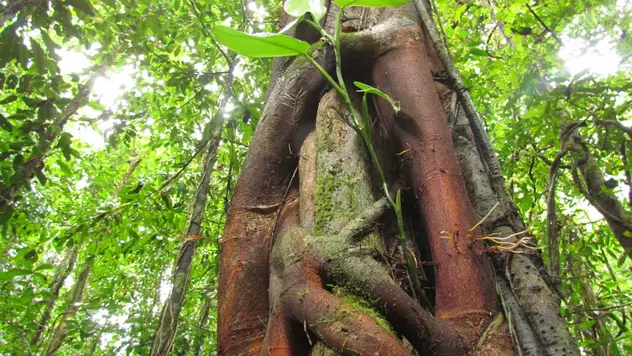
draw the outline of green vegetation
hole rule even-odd
[[[189,281],[172,352],[186,354],[215,354],[216,344],[218,254],[227,206],[245,154],[262,112],[272,60],[237,56],[217,42],[236,28],[249,33],[277,32],[281,7],[280,1],[105,0],[41,1],[0,1],[0,301],[0,354],[40,354],[49,348],[58,332],[66,334],[58,351],[63,355],[104,354],[148,354],[171,285],[173,268],[182,245],[193,239],[198,242],[192,264]],[[483,119],[504,171],[506,186],[538,245],[559,264],[552,267],[562,296],[562,311],[580,347],[588,354],[632,354],[632,264],[608,224],[578,188],[571,171],[582,161],[567,153],[560,158],[554,205],[557,209],[557,241],[547,239],[547,198],[551,168],[567,141],[560,134],[572,127],[596,162],[608,185],[602,188],[618,199],[628,217],[632,210],[632,79],[632,5],[623,0],[566,0],[544,2],[433,0],[434,14],[444,40]],[[221,133],[200,235],[186,235],[203,165],[215,131]],[[265,55],[307,54],[310,48],[289,36],[266,38],[284,51]],[[336,3],[367,6],[385,1],[340,1]],[[239,53],[252,56],[257,47],[246,46]],[[363,303],[348,302],[365,311]]]

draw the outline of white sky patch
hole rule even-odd
[[[105,140],[102,134],[101,134],[96,130],[88,125],[76,122],[70,122],[65,126],[65,131],[71,134],[75,138],[81,140],[81,141],[90,145],[92,150],[102,150],[105,146]]]
[[[264,18],[268,16],[268,13],[265,9],[263,5],[259,6],[254,2],[249,2],[247,5],[248,10],[251,12],[251,15],[254,15],[255,19],[260,21],[264,19]]]
[[[232,22],[232,17],[228,17],[224,19],[221,23],[223,25],[227,26],[231,26]]]
[[[246,70],[243,62],[239,61],[235,66],[233,70],[233,76],[240,79],[243,79],[246,73]]]
[[[159,291],[160,300],[160,304],[164,304],[165,300],[166,301],[170,294],[173,285],[170,280],[163,280],[161,283]]]
[[[121,67],[117,72],[108,74],[97,78],[93,88],[93,95],[99,103],[107,109],[114,111],[125,103],[121,100],[122,94],[131,89],[135,86],[138,74],[138,70],[133,66],[128,64]],[[110,120],[99,120],[96,129],[85,123],[78,121],[72,121],[66,127],[66,131],[73,135],[74,137],[91,146],[92,150],[100,150],[104,148],[106,143],[106,132],[115,124]],[[89,71],[93,65],[89,57],[90,54],[94,54],[101,46],[97,44],[84,53],[72,50],[64,49],[60,49],[58,52],[62,59],[59,63],[60,70],[66,75],[75,74],[84,74]],[[78,115],[93,119],[95,119],[102,113],[88,106],[84,106],[78,111]],[[147,73],[143,73],[143,79],[152,79]]]
[[[219,86],[216,81],[213,81],[212,83],[206,84],[204,88],[209,91],[214,92],[219,89]]]
[[[616,4],[617,8],[618,11],[623,12],[627,11],[631,9],[632,9],[632,1],[628,0],[617,0]]]
[[[57,54],[61,57],[61,61],[57,62],[62,73],[69,74],[76,74],[81,73],[88,69],[92,64],[89,58],[83,53],[72,50],[62,48],[57,51]]]
[[[576,38],[571,38],[565,35],[561,37],[564,44],[559,53],[560,57],[564,60],[566,68],[570,71],[571,75],[575,75],[580,72],[586,70],[593,74],[604,76],[613,75],[619,70],[618,66],[621,60],[621,58],[613,47],[608,38],[604,38],[591,47],[586,47],[587,43],[586,39]]]
[[[82,175],[81,179],[80,180],[76,182],[76,189],[78,190],[82,190],[89,186],[88,178],[86,175]]]
[[[231,101],[227,101],[223,109],[223,114],[224,118],[229,118],[231,114],[231,113],[236,107],[236,105]]]
[[[125,65],[118,72],[102,77],[97,78],[93,90],[94,95],[98,98],[99,103],[103,105],[107,108],[112,109],[121,104],[121,95],[135,86],[136,81],[135,77],[138,72],[136,68],[130,65]]]

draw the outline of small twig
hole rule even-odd
[[[311,347],[313,344],[308,331],[307,332],[307,327],[306,320],[304,320],[303,324],[303,328],[309,343]]]
[[[242,142],[236,141],[237,140],[233,140],[226,138],[222,138],[222,142],[223,141],[231,143],[247,148],[249,148],[249,145]]]
[[[153,192],[152,193],[158,192],[163,190],[163,189],[169,185],[177,178],[182,174],[191,163],[202,151],[209,143],[211,139],[207,139],[209,140],[204,141],[196,151],[189,159],[181,168],[178,172],[171,177],[157,189]]]
[[[538,16],[530,6],[527,2],[526,6],[531,13],[536,19],[552,36],[558,43],[561,46],[563,46],[563,43],[557,35],[551,28],[547,26],[543,20]]]
[[[628,303],[625,303],[620,305],[607,307],[591,308],[584,309],[578,310],[578,312],[595,311],[604,311],[616,309],[621,309],[627,307],[632,306],[632,302]]]
[[[622,64],[630,58],[632,58],[632,53],[628,53],[630,54],[625,55],[620,61],[618,65],[618,67],[621,67]]]

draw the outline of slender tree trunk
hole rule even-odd
[[[581,287],[581,295],[583,304],[575,306],[579,309],[584,309],[583,312],[576,311],[580,321],[584,317],[588,317],[595,321],[592,330],[591,339],[599,343],[601,346],[592,349],[595,356],[600,356],[619,355],[621,352],[614,341],[613,335],[611,334],[605,321],[608,311],[602,312],[598,310],[589,310],[594,308],[597,309],[601,306],[599,299],[595,294],[590,282],[592,280],[586,276],[587,272],[582,260],[578,258],[571,262],[570,271],[573,276],[579,278],[579,282]]]
[[[37,325],[37,329],[35,335],[31,338],[30,343],[32,346],[37,345],[45,329],[59,295],[59,293],[65,281],[74,268],[78,252],[78,247],[74,247],[69,249],[65,258],[58,267],[54,278],[49,287],[52,297],[47,301],[41,318]]]
[[[82,299],[84,290],[87,284],[91,268],[94,261],[95,257],[91,255],[86,260],[79,276],[72,291],[72,299],[70,303],[60,316],[56,326],[52,333],[51,339],[48,343],[45,353],[46,356],[52,356],[56,355],[68,334],[68,326],[67,319],[71,318],[75,316]]]
[[[597,162],[589,150],[587,145],[577,136],[572,136],[570,142],[569,149],[575,161],[573,165],[572,172],[573,179],[576,186],[582,194],[590,203],[594,207],[601,213],[623,249],[628,257],[632,258],[632,227],[632,221],[626,213],[618,198],[607,187],[606,180]],[[578,170],[580,171],[583,178],[583,183],[580,177]]]
[[[201,356],[203,349],[206,334],[208,333],[207,328],[208,327],[209,315],[211,308],[211,301],[217,296],[217,270],[216,272],[211,274],[204,288],[204,301],[200,309],[198,318],[197,331],[199,333],[196,337],[194,343],[194,350],[193,354],[196,356]]]
[[[210,186],[210,179],[217,156],[217,150],[220,142],[223,126],[221,118],[210,140],[202,175],[194,200],[189,227],[186,234],[187,239],[183,244],[178,256],[172,282],[172,288],[161,313],[159,324],[153,339],[150,355],[165,355],[169,354],[176,336],[180,313],[183,306],[197,240],[201,238],[200,234],[204,211]]]

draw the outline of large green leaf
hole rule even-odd
[[[96,13],[92,5],[89,0],[67,0],[68,3],[73,7],[86,14],[90,16],[92,16],[96,15]]]
[[[46,55],[43,49],[37,41],[32,38],[30,40],[31,48],[33,52],[33,58],[35,66],[37,70],[40,74],[44,74],[47,70],[47,62]]]
[[[16,269],[12,269],[5,272],[0,272],[0,281],[7,281],[11,280],[15,277],[22,276],[30,275],[32,273],[30,270],[18,268],[14,268]]]
[[[308,51],[310,46],[307,42],[299,40],[289,36],[276,34],[247,34],[222,25],[216,25],[212,31],[216,40],[239,54],[251,57],[272,57],[293,56],[303,54]]]
[[[376,7],[389,7],[393,8],[401,6],[409,2],[411,0],[335,0],[334,3],[338,6],[342,8],[353,6]]]
[[[319,21],[325,15],[326,11],[326,7],[323,0],[286,0],[284,7],[285,12],[295,17],[300,17],[309,12],[314,16],[315,21]]]

